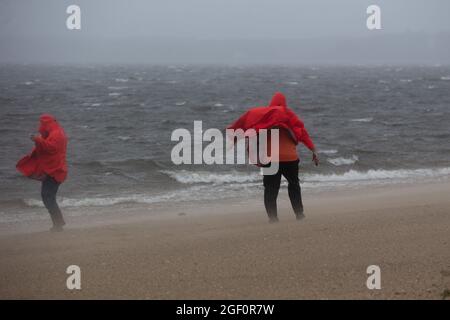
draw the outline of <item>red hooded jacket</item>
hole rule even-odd
[[[68,172],[66,160],[67,138],[63,129],[58,123],[52,115],[45,114],[40,117],[40,126],[39,131],[41,136],[35,139],[35,146],[30,154],[19,160],[16,166],[17,170],[28,177],[39,180],[43,180],[46,175],[53,177],[57,182],[61,183],[65,181]]]
[[[292,110],[287,107],[286,98],[282,93],[277,92],[273,97],[268,107],[255,107],[250,109],[231,125],[227,129],[241,129],[245,131],[248,129],[254,129],[257,131],[261,129],[268,129],[277,127],[287,129],[291,134],[297,145],[300,141],[311,150],[316,149],[303,123]]]

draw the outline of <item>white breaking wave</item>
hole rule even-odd
[[[324,150],[319,150],[319,153],[326,154],[334,154],[338,153],[338,150],[332,149],[328,149]]]
[[[190,172],[186,170],[165,172],[182,184],[207,183],[206,185],[192,185],[187,188],[180,189],[161,194],[152,195],[144,194],[137,194],[118,196],[102,196],[78,199],[72,198],[62,198],[58,199],[60,207],[101,207],[127,203],[149,204],[162,203],[166,202],[201,201],[213,199],[223,199],[229,197],[249,196],[250,192],[258,192],[258,186],[261,187],[262,176],[255,172],[246,174],[237,172],[228,173],[196,172]],[[316,189],[333,187],[391,183],[405,181],[413,181],[419,179],[429,179],[450,178],[450,167],[434,169],[419,169],[411,170],[407,169],[393,170],[376,169],[365,171],[350,170],[341,174],[305,174],[299,173],[303,186],[307,189],[312,188]],[[34,207],[43,207],[42,201],[37,199],[26,199],[24,204]]]
[[[436,177],[450,175],[450,166],[449,168],[427,169],[402,169],[396,170],[374,169],[366,171],[349,170],[343,173],[329,174],[300,174],[305,182],[323,182],[346,181],[370,180],[407,178]],[[216,173],[204,171],[193,172],[186,170],[180,170],[178,171],[161,171],[179,182],[184,184],[207,183],[217,184],[230,183],[241,183],[256,182],[260,180],[261,176],[258,172],[246,173],[237,172],[223,173]]]
[[[394,170],[372,169],[365,172],[354,170],[350,170],[342,174],[329,174],[325,175],[321,174],[306,174],[304,177],[304,181],[311,182],[349,182],[356,181],[379,180],[396,180],[407,179],[428,178],[450,176],[450,167],[446,168],[430,169],[404,169]]]
[[[442,76],[441,79],[443,81],[450,81],[450,76]]]
[[[110,206],[123,203],[136,203],[149,204],[166,201],[171,199],[171,195],[163,196],[157,196],[133,195],[128,196],[108,197],[98,197],[78,199],[70,198],[62,198],[58,200],[59,206],[62,207],[80,207],[103,206]],[[41,200],[31,199],[27,199],[24,201],[28,206],[37,207],[42,207],[44,206]]]
[[[227,173],[218,173],[203,171],[187,171],[189,170],[171,171],[166,170],[159,172],[166,174],[170,177],[174,179],[178,182],[185,184],[206,183],[218,184],[229,183],[240,183],[253,182],[257,181],[262,177],[257,173],[241,173],[234,171]]]
[[[352,119],[349,121],[356,122],[369,122],[373,121],[373,117],[370,117],[366,118],[362,118]]]
[[[359,160],[358,156],[354,155],[350,158],[346,158],[342,157],[327,159],[328,162],[336,166],[346,165],[350,165],[355,163]]]
[[[62,198],[58,199],[59,206],[63,208],[74,207],[102,207],[128,203],[147,204],[163,203],[168,201],[175,202],[198,200],[209,200],[212,198],[217,199],[227,197],[226,193],[214,191],[208,186],[194,186],[185,189],[168,192],[164,194],[155,195],[139,194],[135,194],[120,196],[102,196],[78,199],[72,198]],[[24,203],[29,206],[34,207],[44,207],[42,201],[37,199],[25,199]]]
[[[343,173],[321,174],[303,174],[299,171],[303,182],[333,182],[371,180],[395,180],[409,178],[441,177],[450,175],[450,167],[445,168],[429,169],[400,169],[396,170],[374,169],[366,171],[350,170]],[[186,170],[181,170],[177,171],[161,171],[182,184],[208,183],[213,184],[238,183],[250,183],[259,182],[262,178],[259,172],[244,173],[235,171],[228,173],[218,173],[203,171],[198,171],[194,172]]]
[[[121,78],[116,78],[115,80],[116,82],[125,83],[129,81],[129,79]]]

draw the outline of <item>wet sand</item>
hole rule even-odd
[[[444,292],[450,288],[450,183],[442,182],[420,186],[385,186],[310,195],[304,194],[307,219],[296,221],[288,203],[285,189],[279,201],[280,224],[268,224],[262,206],[253,204],[232,210],[222,204],[207,212],[174,214],[169,218],[156,217],[88,228],[84,227],[69,228],[63,233],[38,232],[0,236],[0,299],[99,299],[103,298],[122,299],[328,299],[441,299]],[[81,267],[81,290],[67,290],[66,285],[66,267],[74,264]],[[366,286],[368,265],[378,265],[381,269],[381,290],[369,290]]]

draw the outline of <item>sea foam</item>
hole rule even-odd
[[[353,157],[347,158],[342,157],[327,159],[328,162],[336,166],[346,165],[350,165],[355,163],[359,160],[358,156],[354,155],[351,156]]]

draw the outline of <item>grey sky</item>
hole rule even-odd
[[[266,47],[269,51],[275,51],[278,45],[299,39],[291,49],[300,53],[308,44],[311,57],[315,56],[314,50],[323,55],[330,41],[355,41],[349,39],[355,38],[368,40],[376,38],[380,45],[388,46],[392,42],[399,42],[391,37],[405,36],[413,42],[431,42],[429,49],[439,51],[435,55],[431,52],[416,58],[429,61],[430,55],[438,62],[449,50],[439,39],[447,39],[450,32],[450,1],[446,0],[272,0],[0,0],[0,61],[35,61],[88,62],[134,62],[163,63],[165,58],[173,57],[166,62],[184,62],[182,54],[187,62],[251,62],[250,55],[254,55],[257,49]],[[65,8],[71,4],[80,5],[82,12],[82,31],[68,31],[65,26],[66,17]],[[381,6],[383,30],[369,31],[366,27],[366,9],[371,3]],[[222,50],[230,50],[228,54],[212,51],[210,47],[218,42]],[[281,62],[267,54],[260,62]],[[417,45],[406,41],[403,46],[406,53],[410,51],[409,45]],[[335,58],[338,63],[346,54],[342,50]],[[165,55],[165,50],[181,52],[178,57],[174,54]],[[334,57],[330,54],[323,59],[333,63]],[[73,50],[80,50],[79,55],[74,55]],[[142,54],[137,56],[135,50],[140,50]],[[308,62],[304,56],[302,62]],[[115,53],[117,47],[122,49]],[[123,46],[129,49],[128,54]]]

